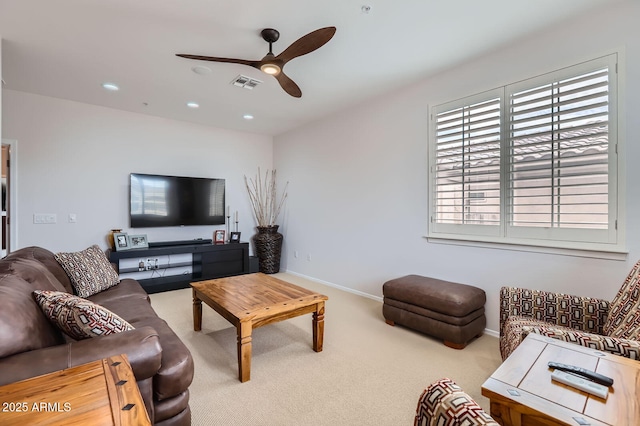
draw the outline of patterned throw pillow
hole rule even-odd
[[[134,329],[127,321],[107,309],[88,300],[64,292],[37,290],[32,293],[45,315],[65,333],[77,340],[81,340],[93,337],[112,334]]]
[[[604,334],[611,337],[633,340],[640,340],[640,261],[638,261],[631,270],[620,289],[612,301],[610,305],[608,317],[604,327]]]
[[[82,251],[70,253],[56,253],[55,258],[65,271],[69,277],[74,288],[78,296],[85,298],[102,291],[119,283],[119,277],[104,254],[96,244]]]

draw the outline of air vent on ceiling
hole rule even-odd
[[[236,86],[251,90],[257,86],[258,85],[262,83],[262,81],[255,79],[243,75],[239,75],[230,83]]]

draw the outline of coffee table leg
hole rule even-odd
[[[242,383],[250,380],[251,359],[252,353],[252,322],[241,322],[237,327],[238,340],[237,345],[238,359],[239,379]]]
[[[202,301],[197,297],[197,293],[195,289],[193,289],[193,315],[194,327],[194,331],[201,331],[202,313]]]
[[[324,300],[316,305],[316,310],[313,314],[312,324],[313,332],[313,350],[320,353],[323,349],[324,321],[324,317],[325,307]]]

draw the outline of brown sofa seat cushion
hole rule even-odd
[[[47,287],[46,283],[31,283],[15,275],[0,275],[0,298],[3,306],[0,310],[0,358],[27,351],[39,349],[64,343],[64,339],[61,332],[47,319],[32,296],[33,290],[57,290],[52,286]]]
[[[480,308],[484,308],[486,297],[484,290],[472,286],[416,275],[409,275],[391,280],[383,284],[383,297],[414,305],[450,316],[463,317]]]

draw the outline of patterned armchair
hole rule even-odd
[[[418,404],[415,417],[414,426],[454,426],[499,425],[482,408],[453,381],[447,378],[444,378],[431,384],[421,395]]]
[[[611,302],[600,299],[567,295],[558,293],[509,287],[502,287],[500,294],[500,347],[502,359],[506,359],[529,333],[535,333],[553,338],[634,359],[640,360],[640,260],[633,267],[617,294]]]

